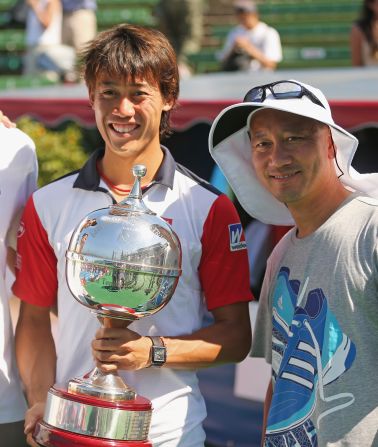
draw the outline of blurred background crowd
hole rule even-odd
[[[75,55],[79,47],[98,32],[122,21],[160,28],[170,39],[178,55],[182,79],[195,74],[221,71],[293,68],[335,67],[378,65],[378,2],[374,0],[337,0],[330,2],[323,0],[262,0],[255,2],[244,0],[234,2],[230,0],[96,0],[71,1],[67,0],[0,0],[0,89],[12,86],[78,81],[74,69]]]

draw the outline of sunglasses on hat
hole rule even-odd
[[[314,103],[324,108],[326,108],[317,97],[310,91],[299,83],[292,81],[278,81],[276,82],[267,84],[255,87],[248,91],[244,98],[243,102],[254,102],[261,103],[265,101],[266,97],[266,90],[268,89],[271,93],[275,99],[285,99],[300,98],[304,96],[308,98]]]

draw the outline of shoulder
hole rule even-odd
[[[50,199],[56,202],[58,197],[60,201],[61,200],[67,201],[69,192],[74,190],[73,185],[78,175],[79,171],[73,171],[43,186],[33,193],[33,197],[38,201],[43,200],[47,204]]]
[[[244,34],[248,31],[245,28],[240,25],[234,26],[236,27],[231,28],[228,34],[229,37],[235,37],[242,34]]]
[[[187,187],[191,189],[195,186],[197,187],[195,191],[193,189],[191,192],[196,194],[200,192],[202,194],[214,197],[215,198],[223,193],[220,191],[210,183],[197,175],[187,168],[177,162],[176,167],[176,175],[178,182],[182,185],[187,185]]]
[[[366,196],[358,196],[351,204],[358,208],[357,212],[361,214],[362,217],[378,226],[378,200],[374,198]]]
[[[349,203],[350,208],[358,208],[365,211],[365,213],[368,213],[374,215],[378,217],[378,199],[368,196],[362,195],[358,195],[352,199]]]
[[[266,34],[267,36],[272,37],[279,37],[279,34],[277,30],[264,22],[260,22],[259,25],[261,25],[260,28],[260,32],[262,32]]]
[[[28,148],[34,152],[35,150],[35,144],[31,138],[24,132],[17,128],[7,128],[3,125],[0,124],[0,135],[3,146],[6,146],[7,150],[11,150],[15,151],[20,150],[24,148]]]
[[[293,227],[293,228],[283,235],[282,237],[277,243],[273,249],[270,256],[269,257],[268,262],[271,264],[275,264],[279,263],[283,256],[286,251],[287,251],[291,244],[293,233],[294,235],[296,231],[296,227]]]
[[[37,160],[36,155],[35,145],[32,139],[22,131],[16,128],[7,128],[0,124],[0,137],[2,148],[0,152],[0,166],[18,170],[21,165],[25,172],[36,169]]]
[[[360,23],[358,22],[354,22],[351,28],[351,36],[352,38],[361,39],[363,36],[364,35],[363,30]]]

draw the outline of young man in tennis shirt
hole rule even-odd
[[[235,231],[242,238],[241,225],[235,209],[229,199],[174,161],[168,150],[160,145],[160,137],[169,130],[169,115],[178,97],[178,73],[174,51],[164,36],[155,30],[129,25],[121,25],[97,35],[83,54],[84,75],[97,126],[105,142],[105,149],[95,152],[79,172],[72,173],[40,189],[29,202],[23,217],[25,231],[18,244],[21,262],[13,292],[23,300],[16,333],[17,356],[30,407],[26,417],[26,431],[30,436],[37,418],[42,416],[47,391],[54,382],[65,383],[71,378],[81,376],[93,368],[91,345],[94,335],[93,354],[102,370],[118,368],[127,383],[141,395],[151,400],[154,409],[149,437],[155,446],[203,446],[205,438],[202,422],[206,415],[205,405],[199,389],[195,369],[220,363],[240,361],[247,355],[251,342],[248,302],[252,298],[249,287],[247,254],[243,243],[233,246]],[[99,324],[90,312],[72,297],[65,280],[65,254],[72,232],[83,217],[94,210],[108,206],[126,197],[133,183],[132,168],[136,164],[145,164],[148,173],[143,179],[144,201],[149,208],[170,221],[181,242],[183,250],[182,275],[175,293],[166,307],[156,314],[133,323],[126,329],[99,329]],[[150,368],[151,339],[147,336],[161,336],[167,351],[167,362],[161,368]],[[58,304],[58,331],[55,345],[51,333],[49,309]],[[204,328],[202,319],[207,308],[213,313],[214,323]]]

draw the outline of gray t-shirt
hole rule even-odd
[[[269,259],[262,289],[253,341],[253,356],[264,357],[272,366],[272,377],[274,389],[267,425],[265,446],[348,446],[353,447],[378,446],[378,387],[375,382],[378,366],[378,320],[377,267],[378,201],[355,194],[349,197],[325,223],[309,236],[298,240],[294,227],[279,243]]]

